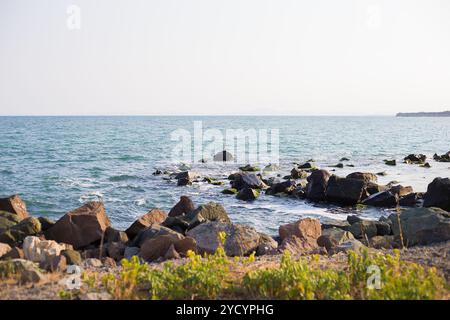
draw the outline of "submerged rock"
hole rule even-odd
[[[408,164],[421,164],[425,163],[426,159],[426,155],[422,154],[410,154],[404,158],[404,162]]]
[[[372,195],[365,199],[362,203],[365,205],[380,207],[394,207],[398,205],[399,199],[398,195],[389,191],[382,191]]]
[[[396,166],[396,161],[395,159],[393,160],[384,160],[384,163],[387,164],[385,165]]]

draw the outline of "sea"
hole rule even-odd
[[[19,193],[32,215],[58,219],[65,213],[93,200],[103,201],[112,224],[118,228],[125,229],[139,216],[156,207],[167,211],[184,195],[190,196],[196,205],[214,201],[224,206],[233,222],[250,225],[262,232],[275,235],[279,225],[306,217],[315,217],[325,222],[331,219],[344,220],[348,214],[358,214],[369,219],[377,219],[381,216],[391,214],[389,210],[358,206],[346,208],[328,204],[317,204],[289,197],[262,195],[254,202],[245,202],[220,192],[230,185],[226,177],[244,163],[220,163],[211,161],[212,154],[203,153],[206,163],[174,156],[181,142],[173,138],[182,135],[195,137],[195,125],[201,124],[203,134],[210,129],[226,136],[227,130],[241,130],[262,133],[268,131],[277,133],[277,143],[269,142],[277,151],[277,158],[269,159],[280,167],[274,171],[262,172],[263,176],[279,178],[288,175],[294,164],[313,159],[317,167],[329,170],[336,175],[345,176],[352,172],[386,172],[377,178],[382,185],[391,182],[412,186],[415,191],[426,191],[427,185],[436,177],[450,177],[450,163],[435,162],[432,158],[434,153],[442,154],[450,151],[450,118],[427,117],[407,118],[388,116],[188,116],[120,116],[50,117],[0,117],[0,198]],[[155,170],[174,172],[189,170],[197,172],[203,177],[212,177],[224,182],[223,186],[209,184],[201,180],[189,186],[177,186],[177,181],[166,175],[154,175]],[[426,154],[431,168],[402,163],[403,158],[412,153]],[[397,159],[397,166],[384,165],[384,159]],[[349,159],[341,169],[333,167],[344,157]],[[269,163],[259,162],[261,169]]]

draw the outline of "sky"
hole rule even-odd
[[[71,0],[0,0],[0,115],[283,115],[389,115],[397,112],[450,110],[450,1],[446,0],[220,0]]]

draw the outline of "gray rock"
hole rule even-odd
[[[0,261],[0,278],[6,278],[14,276],[18,277],[21,283],[35,283],[46,280],[46,278],[39,270],[37,266],[32,262],[27,260],[21,259],[12,259],[14,260]]]
[[[140,248],[136,247],[126,247],[124,251],[124,258],[128,260],[132,260],[130,259],[134,256],[139,256],[140,252]]]
[[[424,196],[424,204],[423,202],[424,207],[437,207],[450,212],[450,178],[435,178],[428,186],[426,194]]]

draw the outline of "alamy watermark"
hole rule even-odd
[[[172,149],[172,162],[195,163],[212,159],[213,156],[225,150],[231,153],[233,157],[232,162],[242,164],[246,163],[257,164],[271,163],[272,164],[279,164],[279,129],[225,129],[223,130],[212,128],[205,129],[202,121],[193,121],[193,130],[181,129],[174,130],[170,135],[171,141],[175,142],[175,146]]]

